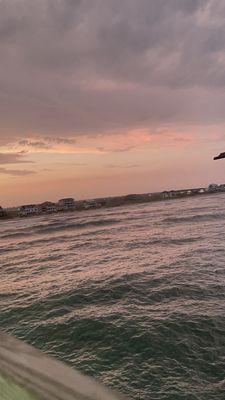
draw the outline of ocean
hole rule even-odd
[[[18,337],[115,389],[127,395],[130,399],[147,400],[225,400],[225,194],[211,195],[122,207],[34,217],[0,222],[0,329]]]

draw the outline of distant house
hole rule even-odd
[[[5,216],[5,212],[3,208],[0,206],[0,217],[1,217]]]
[[[46,201],[46,202],[43,203],[39,205],[39,208],[41,212],[46,213],[52,213],[57,212],[57,205],[55,203]]]
[[[167,199],[171,196],[170,195],[168,191],[163,191],[162,193],[162,197],[163,199]]]
[[[83,208],[86,209],[97,208],[101,207],[101,205],[97,203],[97,201],[93,199],[89,199],[91,200],[85,200],[83,203]]]
[[[217,184],[210,184],[208,187],[208,191],[211,192],[217,191],[219,187]]]
[[[20,207],[19,208],[19,215],[22,216],[37,215],[39,213],[39,209],[38,205],[32,204],[30,205],[24,205]]]
[[[75,208],[75,200],[72,198],[63,198],[65,199],[60,199],[57,206],[59,211],[74,210]]]
[[[199,194],[199,190],[200,189],[195,188],[191,189],[192,196],[193,195]]]
[[[178,191],[174,190],[170,190],[168,193],[169,198],[172,198],[177,197]]]
[[[186,196],[187,194],[187,190],[179,190],[178,193],[180,196]]]

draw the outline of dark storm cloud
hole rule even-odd
[[[18,137],[27,137],[33,133],[44,137],[54,135],[69,140],[76,134],[89,134],[127,129],[135,127],[167,123],[198,123],[205,124],[225,122],[225,4],[223,0],[122,0],[38,0],[0,0],[0,57],[1,61],[0,78],[0,138],[2,142]],[[39,144],[47,145],[40,138]]]

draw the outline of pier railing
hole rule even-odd
[[[91,378],[85,376],[53,358],[46,356],[40,351],[4,333],[0,333],[0,399],[3,400],[121,400],[126,398],[108,389]]]

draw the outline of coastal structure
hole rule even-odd
[[[19,215],[22,216],[37,215],[39,213],[39,209],[38,205],[34,204],[29,204],[31,205],[23,205],[20,207],[19,208]]]
[[[58,210],[61,211],[74,210],[75,208],[75,200],[72,198],[63,198],[58,201]]]
[[[104,207],[115,207],[132,204],[155,202],[156,201],[177,199],[187,197],[225,192],[225,184],[219,184],[211,183],[208,187],[192,188],[176,190],[174,189],[158,192],[139,194],[133,194],[104,198],[100,198],[75,201],[74,198],[62,198],[56,203],[48,201],[38,204],[24,205],[18,208],[13,207],[13,208],[4,209],[0,207],[0,217],[8,218],[21,217],[44,214],[68,211],[79,211]]]
[[[213,183],[209,185],[208,188],[209,191],[212,192],[218,191],[219,187],[217,184]]]
[[[200,194],[206,193],[208,189],[204,188],[196,188],[192,189],[176,190],[165,191],[161,193],[162,198],[165,199],[170,199],[183,197]]]
[[[41,352],[30,346],[4,333],[0,333],[0,400],[37,400],[35,399],[49,400],[126,400],[123,396],[107,388],[93,379],[86,376],[58,361],[52,358],[46,356]]]
[[[47,201],[39,205],[39,208],[40,212],[45,213],[53,213],[58,211],[57,205],[56,204],[52,202]]]
[[[94,199],[89,199],[91,200],[86,200],[82,202],[83,209],[87,209],[85,210],[89,209],[98,208],[102,206]]]

